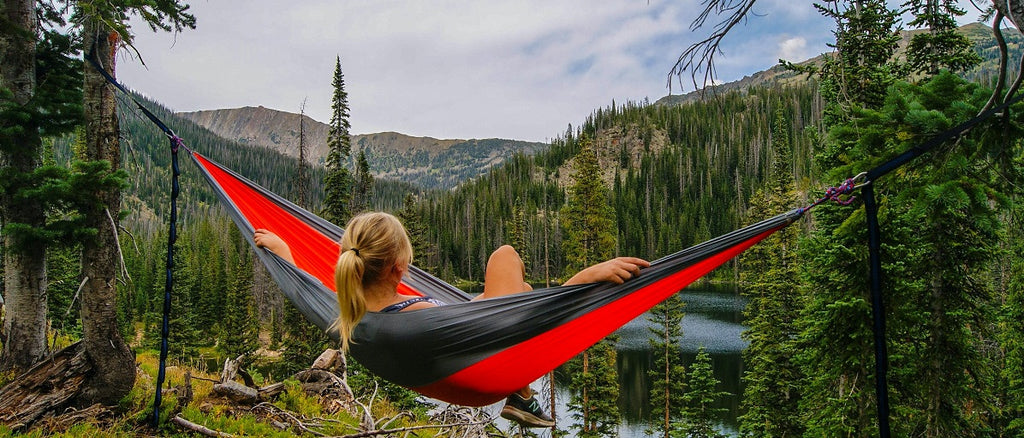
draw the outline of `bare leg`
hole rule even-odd
[[[533,290],[531,286],[525,282],[525,266],[517,251],[512,246],[503,245],[492,253],[488,261],[485,274],[484,291],[474,299],[486,299],[499,297]],[[513,410],[509,404],[511,400],[507,401],[502,412],[502,417],[516,421],[527,427],[552,427],[555,423],[542,412],[533,397],[533,390],[527,385],[515,392],[523,401],[517,403],[519,404],[532,402],[537,411],[527,413],[521,410]]]
[[[491,254],[486,267],[484,287],[483,293],[474,299],[484,299],[498,297],[532,290],[531,286],[525,282],[525,266],[517,251],[512,246],[503,245]]]

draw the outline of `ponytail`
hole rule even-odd
[[[339,317],[335,325],[339,331],[343,353],[348,351],[354,329],[367,310],[365,294],[366,289],[374,284],[399,261],[408,263],[412,262],[412,248],[406,231],[398,219],[388,213],[365,213],[351,219],[341,239],[341,251],[335,269],[335,280],[339,309]]]
[[[363,277],[365,270],[364,262],[355,251],[343,249],[338,259],[335,270],[335,279],[339,309],[339,318],[336,323],[342,344],[342,351],[347,352],[354,327],[366,312],[366,302],[363,292]]]

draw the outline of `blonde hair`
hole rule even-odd
[[[335,325],[339,331],[343,351],[348,351],[353,330],[366,312],[365,289],[380,279],[398,262],[412,263],[412,247],[405,228],[398,219],[388,213],[374,212],[357,215],[349,221],[340,242],[340,253],[335,269],[335,279],[339,308],[339,317]]]

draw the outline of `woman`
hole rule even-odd
[[[412,249],[406,230],[397,218],[387,213],[376,212],[362,214],[350,220],[340,243],[341,251],[335,269],[335,279],[340,314],[336,324],[340,334],[343,351],[347,351],[353,330],[366,312],[401,312],[438,306],[444,304],[429,297],[416,297],[399,294],[397,289],[412,260]],[[473,300],[488,299],[533,290],[525,281],[525,266],[514,248],[505,244],[491,254],[486,267],[483,293]],[[619,257],[584,269],[563,284],[567,285],[600,282],[621,283],[640,274],[641,269],[650,265],[646,260],[630,257]],[[528,427],[551,427],[555,423],[540,407],[529,386],[509,395],[500,415]],[[276,235],[260,228],[254,236],[257,246],[265,248],[294,264],[288,245]]]

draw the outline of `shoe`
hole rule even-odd
[[[524,399],[518,394],[514,393],[507,397],[506,403],[502,409],[500,416],[506,419],[514,421],[525,427],[540,428],[544,428],[553,427],[555,424],[554,420],[544,412],[535,397]]]

